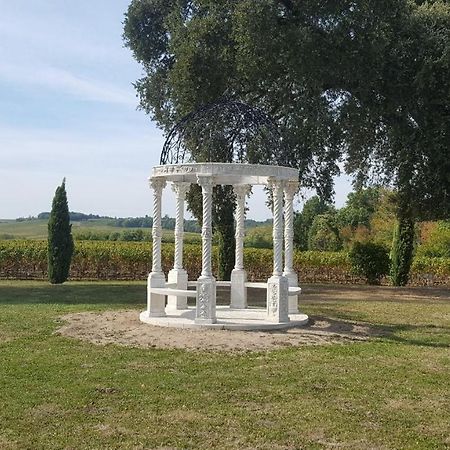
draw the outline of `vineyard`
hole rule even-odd
[[[141,242],[77,241],[71,267],[70,280],[145,280],[151,268],[152,248],[151,243]],[[0,241],[0,279],[47,279],[47,241],[19,240]],[[352,274],[348,254],[344,252],[303,251],[294,253],[294,266],[302,282],[362,283],[366,281]],[[411,285],[450,285],[450,258],[418,256],[414,260],[411,272]],[[244,253],[245,266],[250,281],[264,281],[270,276],[272,268],[272,249],[245,248]],[[190,279],[195,280],[201,273],[201,245],[187,243],[184,247],[184,264]],[[163,269],[166,274],[172,268],[174,248],[173,244],[168,243],[162,245],[162,256]],[[214,248],[213,259],[213,267],[216,271],[217,248]],[[387,284],[388,280],[383,280],[383,284]]]

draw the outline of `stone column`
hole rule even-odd
[[[197,181],[202,189],[203,210],[202,229],[202,270],[201,275],[198,279],[197,284],[196,313],[195,323],[208,324],[216,323],[216,281],[212,274],[212,264],[211,260],[212,252],[212,194],[214,183],[213,177],[206,175],[197,175]]]
[[[235,236],[236,241],[235,256],[235,266],[231,274],[231,302],[230,307],[234,309],[243,309],[247,308],[247,291],[245,285],[247,278],[247,274],[244,268],[243,262],[244,232],[245,204],[246,196],[249,192],[251,187],[250,185],[239,185],[233,187],[236,198],[236,206],[235,219],[236,223]]]
[[[288,279],[282,275],[283,243],[283,182],[272,178],[269,181],[269,187],[272,191],[273,197],[273,249],[274,253],[273,270],[272,276],[268,279],[267,288],[267,316],[269,321],[280,323],[289,321],[288,310]]]
[[[299,183],[296,181],[288,181],[284,187],[285,211],[284,215],[285,219],[284,235],[285,243],[284,241],[285,249],[285,263],[283,275],[288,278],[289,287],[298,287],[298,277],[293,267],[293,239],[294,235],[293,222],[294,218],[293,209],[293,199],[299,188]],[[289,302],[288,312],[293,314],[298,313],[298,295],[289,296]]]
[[[175,285],[176,288],[186,290],[188,286],[188,275],[186,271],[183,267],[183,248],[184,226],[184,209],[186,194],[191,184],[184,182],[173,182],[172,189],[176,196],[176,207],[175,240],[174,267],[169,271],[168,278],[168,283]],[[187,297],[168,295],[167,309],[179,310],[182,309],[187,309]]]
[[[148,277],[147,290],[147,310],[149,317],[156,317],[165,316],[165,296],[159,294],[151,293],[150,288],[165,288],[165,278],[161,264],[161,239],[162,235],[161,220],[161,215],[162,193],[166,183],[165,179],[161,178],[150,178],[150,185],[153,190],[153,215],[152,238],[153,242],[152,261],[152,270]]]

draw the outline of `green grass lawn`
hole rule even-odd
[[[310,347],[289,348],[267,352],[221,353],[129,348],[110,345],[103,347],[54,334],[64,313],[80,311],[101,311],[121,308],[143,310],[145,299],[145,283],[68,283],[58,287],[39,282],[1,281],[0,287],[0,449],[145,449],[149,448],[320,449],[324,448],[367,449],[445,449],[450,445],[450,296],[430,299],[426,295],[365,300],[356,298],[332,300],[305,293],[302,310],[313,317],[322,316],[335,320],[356,321],[387,330],[386,336],[366,342]]]

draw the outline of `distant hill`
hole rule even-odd
[[[70,216],[70,220],[73,221],[83,221],[93,219],[114,219],[113,217],[107,216],[102,216],[94,214],[87,214],[79,212],[69,211]],[[37,218],[40,219],[45,219],[49,220],[50,212],[42,212],[38,214]],[[15,220],[19,220],[21,219],[17,219]]]
[[[151,228],[153,224],[153,220],[150,216],[138,217],[132,217],[120,218],[108,216],[103,216],[95,214],[86,214],[86,213],[70,211],[70,222],[101,221],[107,226],[125,228]],[[268,219],[264,221],[256,221],[252,219],[245,219],[245,228],[251,228],[270,225],[272,224],[272,219]],[[189,220],[185,219],[184,224],[185,231],[199,233],[201,228],[196,220]],[[20,222],[29,221],[35,219],[44,220],[48,220],[51,212],[40,212],[37,217],[17,218],[15,222]],[[175,226],[175,219],[165,215],[162,219],[162,229],[174,230]]]

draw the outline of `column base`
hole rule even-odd
[[[152,272],[148,275],[147,286],[147,311],[148,317],[162,317],[166,315],[165,310],[165,296],[163,295],[152,293],[149,288],[164,288],[166,280],[164,274],[161,272]]]
[[[171,269],[168,274],[168,284],[174,284],[178,290],[179,289],[186,290],[188,286],[188,275],[185,269]],[[173,295],[169,295],[167,302],[167,310],[182,310],[188,308],[187,301],[187,297],[177,296]]]
[[[247,272],[243,269],[233,269],[231,275],[231,296],[230,309],[246,309],[248,305],[247,304],[247,289],[245,285],[247,278]]]
[[[202,276],[198,278],[197,285],[196,312],[195,323],[200,324],[212,324],[217,322],[216,313],[216,279],[212,276]]]
[[[267,286],[267,320],[276,323],[285,323],[290,321],[288,314],[289,280],[284,276],[273,276],[268,279]]]
[[[288,307],[288,313],[291,314],[297,314],[299,313],[298,304],[298,296],[296,295],[291,295],[289,296]],[[296,273],[294,272],[290,272],[292,273],[283,273],[283,275],[287,278],[289,283],[289,287],[298,287],[298,277]]]

